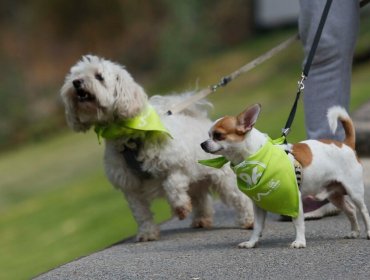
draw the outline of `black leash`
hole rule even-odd
[[[327,1],[322,14],[315,36],[306,62],[301,76],[301,80],[298,83],[298,89],[294,103],[291,110],[284,128],[283,127],[282,136],[286,137],[289,133],[295,116],[300,96],[304,89],[304,80],[308,77],[309,71],[311,66],[317,49],[326,20],[333,0],[327,0]]]

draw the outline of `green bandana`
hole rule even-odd
[[[297,181],[292,163],[284,150],[274,145],[277,144],[283,144],[284,138],[274,140],[269,139],[263,147],[244,161],[232,168],[237,177],[237,181],[239,189],[251,198],[257,206],[270,212],[293,217],[297,217],[299,209],[299,197]],[[216,168],[220,168],[228,162],[224,157],[220,157],[209,160],[202,160],[198,163]]]
[[[161,121],[160,118],[155,110],[152,106],[148,105],[146,109],[139,115],[133,118],[122,120],[118,122],[110,124],[104,125],[95,125],[95,133],[97,134],[99,143],[101,142],[101,138],[110,139],[115,139],[120,137],[125,136],[133,137],[144,132],[158,132],[163,133],[172,138],[172,137],[168,130],[164,126]]]

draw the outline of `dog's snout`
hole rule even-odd
[[[201,148],[205,151],[207,151],[207,145],[206,141],[204,142],[203,142],[200,144]]]
[[[74,79],[76,80],[72,80],[74,81],[72,82],[74,87],[77,89],[80,89],[83,82],[83,80],[81,79]]]

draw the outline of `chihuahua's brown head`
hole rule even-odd
[[[244,142],[246,136],[251,129],[252,129],[256,122],[261,109],[261,104],[255,104],[245,110],[237,116],[226,116],[217,120],[210,129],[209,134],[210,138],[201,144],[202,149],[207,153],[216,154],[226,155],[230,149],[235,150],[235,146],[237,146]]]

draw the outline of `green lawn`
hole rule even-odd
[[[26,279],[70,260],[104,248],[122,239],[135,234],[136,230],[136,225],[122,194],[111,187],[104,175],[102,163],[102,156],[103,146],[99,146],[95,136],[91,133],[85,135],[81,134],[65,133],[53,139],[26,147],[20,150],[0,156],[0,176],[2,180],[0,184],[0,237],[0,279]],[[170,210],[165,202],[159,200],[154,203],[153,208],[156,214],[155,218],[157,222],[170,218]]]
[[[76,134],[66,132],[40,143],[29,145],[21,149],[0,155],[0,279],[27,279],[61,264],[103,248],[135,233],[136,226],[122,194],[111,187],[104,175],[102,163],[103,146],[99,146],[94,133]],[[235,114],[254,102],[261,102],[263,110],[257,127],[275,137],[279,136],[294,99],[297,81],[300,75],[302,53],[298,41],[279,55],[251,72],[239,78],[225,88],[212,95],[210,99],[214,104],[213,118],[226,114]],[[189,70],[179,81],[177,91],[194,88],[196,79],[200,78],[198,87],[202,88],[210,84],[216,83],[220,77],[233,71],[239,67],[292,35],[295,31],[282,31],[277,33],[262,35],[237,48],[191,63]],[[370,98],[369,89],[370,63],[354,68],[352,103],[353,110]],[[304,139],[304,129],[301,103],[289,140],[294,141]],[[157,223],[170,217],[169,207],[162,199],[153,204]],[[370,34],[369,28],[363,28],[359,44],[362,48]]]

